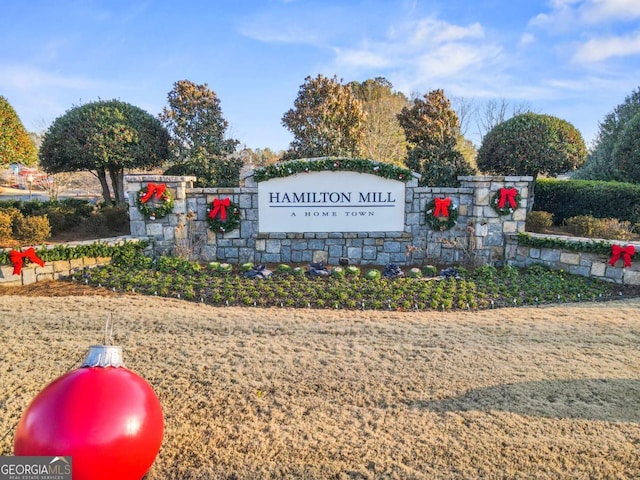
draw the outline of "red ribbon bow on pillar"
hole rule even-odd
[[[508,201],[511,208],[516,208],[517,205],[516,200],[517,191],[516,188],[500,188],[499,191],[500,198],[499,196],[498,208],[500,209],[504,208],[507,201]]]
[[[448,218],[449,216],[448,208],[451,204],[451,197],[441,198],[437,198],[436,196],[435,201],[435,206],[434,217],[443,217]]]
[[[156,199],[160,199],[166,190],[167,186],[166,184],[159,184],[147,183],[147,191],[145,195],[140,199],[141,203],[146,203],[154,194]]]
[[[208,217],[214,220],[219,213],[220,220],[225,221],[227,216],[226,211],[230,204],[230,198],[226,198],[221,200],[219,199],[214,199],[212,203],[213,207],[210,211]]]
[[[33,247],[31,247],[23,252],[15,250],[11,250],[9,253],[9,258],[13,265],[13,275],[19,275],[23,266],[25,257],[26,258],[42,267],[45,265],[45,262],[38,257]]]
[[[631,258],[635,252],[635,245],[629,245],[625,247],[614,244],[612,247],[612,253],[610,258],[609,263],[612,267],[619,260],[622,255],[624,264],[625,267],[631,267]]]

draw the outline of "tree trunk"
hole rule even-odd
[[[114,193],[115,200],[115,204],[119,206],[125,205],[124,189],[123,178],[123,169],[119,169],[111,168],[109,172]]]
[[[106,173],[104,169],[97,169],[96,173],[101,185],[104,202],[107,204],[111,204],[112,200],[111,199],[111,194],[109,186],[106,177]]]

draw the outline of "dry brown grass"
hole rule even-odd
[[[0,454],[11,454],[14,425],[32,397],[51,380],[79,364],[90,344],[100,343],[105,318],[112,311],[117,343],[123,346],[126,364],[152,383],[163,405],[166,421],[164,444],[148,479],[260,479],[264,478],[359,479],[640,479],[640,300],[461,313],[336,312],[311,310],[216,308],[168,299],[131,296],[24,297],[0,295],[0,337],[3,350],[0,361],[0,436]]]

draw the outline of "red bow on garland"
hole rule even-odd
[[[500,188],[499,191],[500,198],[499,196],[498,208],[500,209],[504,208],[507,201],[508,201],[511,208],[516,208],[517,205],[516,200],[517,191],[516,188]]]
[[[610,258],[609,263],[612,267],[619,260],[622,255],[623,259],[625,267],[631,267],[631,257],[635,254],[635,249],[634,245],[629,245],[625,247],[618,245],[614,244],[612,247],[612,253]]]
[[[448,208],[451,204],[451,200],[450,196],[445,198],[435,198],[435,206],[434,217],[443,217],[448,218],[449,216]]]
[[[160,199],[166,190],[167,186],[166,184],[159,184],[147,183],[147,191],[145,195],[140,199],[141,203],[146,203],[154,194],[156,199]]]
[[[210,211],[208,217],[214,220],[219,213],[220,220],[225,221],[227,216],[226,210],[230,205],[230,198],[226,198],[221,200],[219,199],[214,199],[212,204],[213,208]]]
[[[46,263],[38,257],[33,247],[31,247],[23,252],[15,250],[11,250],[9,253],[9,258],[13,265],[13,275],[19,275],[23,266],[24,260],[25,258],[43,267]]]

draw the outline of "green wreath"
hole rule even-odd
[[[218,233],[226,233],[235,230],[239,227],[241,218],[240,208],[236,203],[232,202],[228,198],[221,201],[218,199],[214,199],[210,208],[207,209],[208,213],[207,218],[210,229]],[[221,220],[221,210],[215,211],[219,202],[224,204],[228,200],[228,206],[224,206],[226,216],[225,220]]]
[[[447,207],[448,217],[441,216],[435,217],[436,204],[435,206],[436,199],[434,198],[426,205],[425,212],[426,222],[433,231],[443,231],[451,229],[455,225],[459,215],[458,207],[453,202]]]
[[[491,205],[498,214],[502,216],[509,215],[513,213],[517,209],[520,207],[521,196],[519,192],[514,188],[501,188],[492,196],[491,201]],[[515,191],[515,195],[511,195],[515,204],[514,208],[508,198],[501,209],[498,205],[499,205],[503,190],[511,191],[511,192]]]
[[[158,185],[148,184],[148,185],[140,189],[136,198],[138,210],[147,218],[151,220],[155,220],[163,217],[172,212],[174,205],[174,198],[170,190],[166,186],[158,199],[158,195],[153,195],[144,202],[142,200],[147,194],[149,187],[154,188]]]

